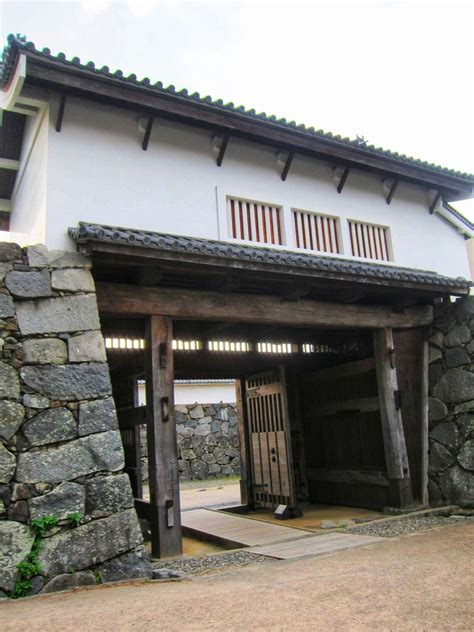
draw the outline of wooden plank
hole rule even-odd
[[[312,468],[308,470],[308,478],[315,480],[325,481],[337,483],[360,484],[365,484],[381,486],[385,487],[389,485],[387,476],[385,472],[377,471],[352,470]]]
[[[386,205],[390,205],[394,195],[399,185],[399,180],[397,177],[393,182],[393,183],[387,196],[386,201]]]
[[[225,135],[222,140],[221,146],[219,152],[216,162],[217,166],[221,167],[227,147],[229,140],[229,135]]]
[[[377,397],[366,397],[364,398],[359,398],[355,399],[331,402],[324,405],[318,408],[318,416],[329,416],[334,415],[340,412],[349,412],[356,413],[367,412],[375,412],[380,410],[379,401]]]
[[[346,167],[343,172],[337,187],[337,191],[340,195],[342,193],[343,189],[350,171],[350,167]]]
[[[309,536],[311,532],[286,526],[258,520],[234,514],[204,509],[185,511],[182,516],[183,532],[188,535],[220,543],[229,546],[252,546],[270,544]]]
[[[390,502],[397,507],[408,507],[412,502],[412,496],[409,465],[401,411],[396,405],[395,394],[398,390],[398,385],[396,369],[392,364],[393,351],[394,347],[392,331],[388,328],[374,331],[374,348],[376,363],[376,370],[385,453],[390,493]]]
[[[177,442],[174,412],[174,382],[172,336],[172,322],[170,318],[161,316],[151,316],[147,322],[145,351],[146,363],[146,397],[148,413],[148,424],[147,431],[151,516],[152,538],[152,556],[160,558],[180,555],[182,551],[180,515]]]
[[[430,325],[433,319],[432,306],[410,307],[402,313],[395,313],[390,307],[380,306],[354,305],[304,300],[289,304],[276,297],[241,294],[224,294],[212,292],[179,289],[139,287],[125,284],[96,283],[99,310],[102,315],[138,315],[161,314],[181,318],[205,320],[224,320],[232,322],[248,321],[265,324],[282,324],[313,327],[318,326],[360,328],[375,328],[392,327],[403,328]]]
[[[145,109],[163,116],[205,127],[216,128],[236,136],[241,136],[268,144],[289,147],[320,158],[329,158],[333,161],[349,163],[384,175],[399,175],[410,181],[427,183],[449,191],[452,199],[462,198],[462,192],[470,194],[472,184],[460,176],[439,173],[425,167],[406,163],[396,158],[368,152],[362,148],[346,145],[335,140],[318,137],[304,130],[288,129],[283,126],[267,121],[258,121],[200,103],[195,103],[178,95],[167,95],[145,86],[134,86],[132,90],[129,84],[124,84],[123,80],[112,77],[91,76],[90,71],[75,67],[72,71],[59,61],[39,59],[35,54],[25,51],[28,58],[28,80],[42,84],[53,84],[96,100],[120,102],[122,106],[136,111]]]
[[[425,335],[422,353],[422,370],[421,399],[421,443],[422,447],[421,464],[421,502],[423,506],[429,506],[428,481],[429,451],[429,418],[428,411],[429,379],[429,345]]]
[[[332,367],[317,370],[309,373],[305,376],[312,380],[332,380],[338,378],[347,377],[368,372],[375,369],[375,358],[371,357],[366,359],[358,360],[342,364]]]
[[[372,544],[383,542],[384,538],[372,536],[366,536],[344,533],[329,533],[324,535],[317,535],[286,541],[264,546],[257,546],[247,549],[251,552],[278,559],[293,559],[311,556],[330,554],[340,550],[355,548]]]
[[[117,410],[117,414],[119,426],[120,430],[134,427],[135,426],[143,425],[147,423],[147,406],[137,406],[139,407],[125,408]]]

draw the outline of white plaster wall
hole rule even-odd
[[[38,126],[36,117],[27,117],[21,158],[20,160],[23,171],[20,171],[17,177],[17,190],[12,202],[12,210],[10,222],[10,234],[22,245],[45,242],[45,237],[47,202],[47,159],[49,131],[48,111],[39,114]]]
[[[49,138],[48,205],[46,243],[51,248],[75,248],[67,234],[67,227],[86,221],[215,239],[228,239],[226,195],[234,195],[283,206],[286,235],[285,248],[295,248],[290,208],[311,210],[340,216],[346,257],[351,253],[346,219],[357,219],[390,226],[395,265],[432,270],[451,276],[470,276],[463,236],[440,216],[428,214],[429,203],[426,192],[408,184],[400,185],[390,206],[386,205],[380,178],[361,172],[351,171],[342,194],[338,195],[333,179],[331,165],[301,156],[295,157],[286,182],[280,180],[281,164],[277,163],[275,149],[231,139],[221,169],[215,165],[216,151],[212,149],[212,133],[155,119],[148,150],[141,150],[143,132],[138,129],[136,113],[68,98],[61,134],[53,130],[55,103],[51,117]]]
[[[174,384],[174,401],[176,405],[187,405],[197,403],[205,404],[216,403],[236,403],[236,395],[235,384],[214,384]],[[143,405],[146,403],[145,384],[138,384],[139,391],[138,393],[139,405]]]

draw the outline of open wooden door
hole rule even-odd
[[[290,432],[284,368],[280,367],[274,370],[247,377],[245,381],[246,401],[250,449],[251,470],[256,506],[274,508],[281,504],[295,507],[295,493],[293,475],[291,437]]]

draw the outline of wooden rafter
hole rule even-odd
[[[286,161],[281,174],[281,180],[284,181],[286,180],[287,176],[293,160],[295,153],[294,151],[290,151],[288,154]]]
[[[142,149],[145,151],[147,150],[151,133],[154,119],[151,115],[148,119],[144,134],[142,145]]]
[[[229,140],[229,135],[225,135],[222,140],[221,146],[220,147],[218,156],[216,160],[216,166],[221,167],[225,154]]]
[[[60,98],[59,108],[58,109],[55,127],[56,132],[61,132],[64,113],[66,101],[66,96],[64,93]]]

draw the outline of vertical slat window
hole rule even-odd
[[[298,248],[318,251],[333,254],[342,254],[342,245],[339,230],[339,219],[336,217],[300,210],[293,210],[293,217],[296,247]]]
[[[376,260],[387,261],[393,260],[390,243],[390,235],[389,228],[373,224],[360,222],[349,220],[349,225],[351,249],[352,255],[363,258]]]
[[[277,245],[284,245],[282,219],[282,211],[281,207],[264,204],[257,202],[234,198],[227,198],[227,203],[229,222],[229,236],[234,239]]]

